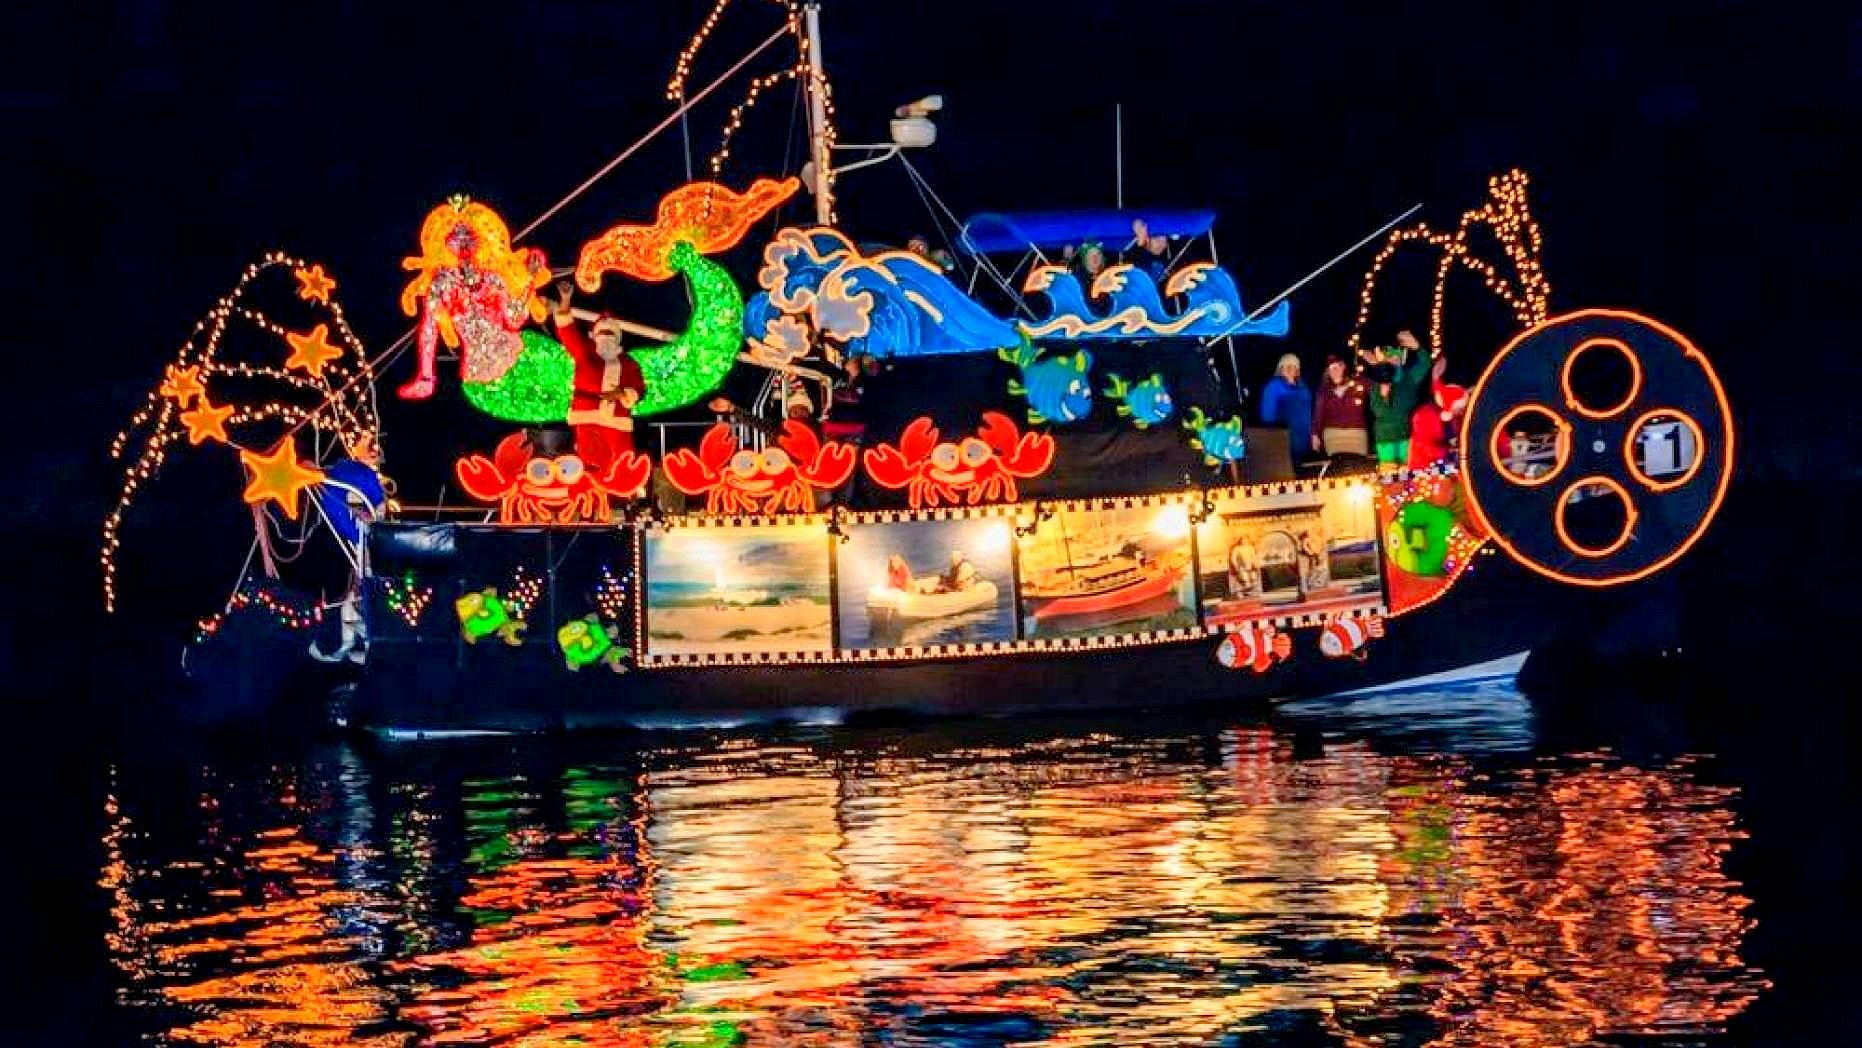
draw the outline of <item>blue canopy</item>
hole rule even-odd
[[[960,246],[974,254],[1025,250],[1030,247],[1050,248],[1096,240],[1109,250],[1116,250],[1130,240],[1133,220],[1142,218],[1153,235],[1192,236],[1204,234],[1212,227],[1216,213],[1206,210],[1143,210],[1090,209],[1069,211],[977,214],[965,222],[959,238]]]

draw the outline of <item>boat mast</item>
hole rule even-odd
[[[823,66],[818,3],[811,2],[804,5],[803,11],[809,72],[806,87],[809,98],[809,117],[811,152],[814,171],[814,190],[818,225],[832,225],[834,216],[832,186],[833,176],[827,123],[826,102],[823,92],[825,81]]]

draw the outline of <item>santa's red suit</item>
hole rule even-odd
[[[1464,387],[1437,383],[1432,400],[1419,406],[1412,416],[1408,469],[1426,468],[1453,455],[1453,440],[1457,435],[1460,423],[1460,411],[1468,394]]]
[[[628,389],[642,396],[645,391],[643,375],[638,364],[629,354],[622,352],[612,361],[602,359],[592,339],[576,324],[572,314],[556,314],[555,322],[558,338],[574,360],[573,389],[567,421],[575,432],[577,448],[583,458],[611,461],[622,453],[632,451],[634,422],[630,408],[603,396]],[[604,318],[595,324],[612,323],[611,318]]]

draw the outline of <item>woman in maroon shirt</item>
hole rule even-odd
[[[1366,455],[1370,452],[1366,408],[1367,388],[1362,378],[1349,373],[1344,359],[1335,354],[1328,357],[1320,391],[1315,398],[1313,424],[1315,450],[1322,450],[1328,456],[1343,454]]]

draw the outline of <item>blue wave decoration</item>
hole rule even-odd
[[[1246,323],[1238,291],[1229,273],[1210,263],[1194,263],[1171,274],[1161,292],[1151,275],[1126,264],[1109,267],[1094,282],[1094,290],[1107,299],[1102,310],[1094,310],[1074,273],[1061,266],[1037,266],[1023,287],[1024,293],[1040,292],[1048,301],[1048,314],[1033,321],[1011,323],[993,315],[962,292],[932,262],[903,250],[864,255],[841,233],[827,227],[784,229],[765,247],[758,291],[746,304],[744,325],[752,357],[782,363],[807,353],[814,332],[829,337],[852,353],[885,358],[992,352],[1016,347],[1026,339],[1057,341],[1246,335],[1285,337],[1289,326],[1289,306],[1283,302],[1266,316]],[[1164,296],[1183,296],[1183,308],[1173,314],[1163,302]]]

